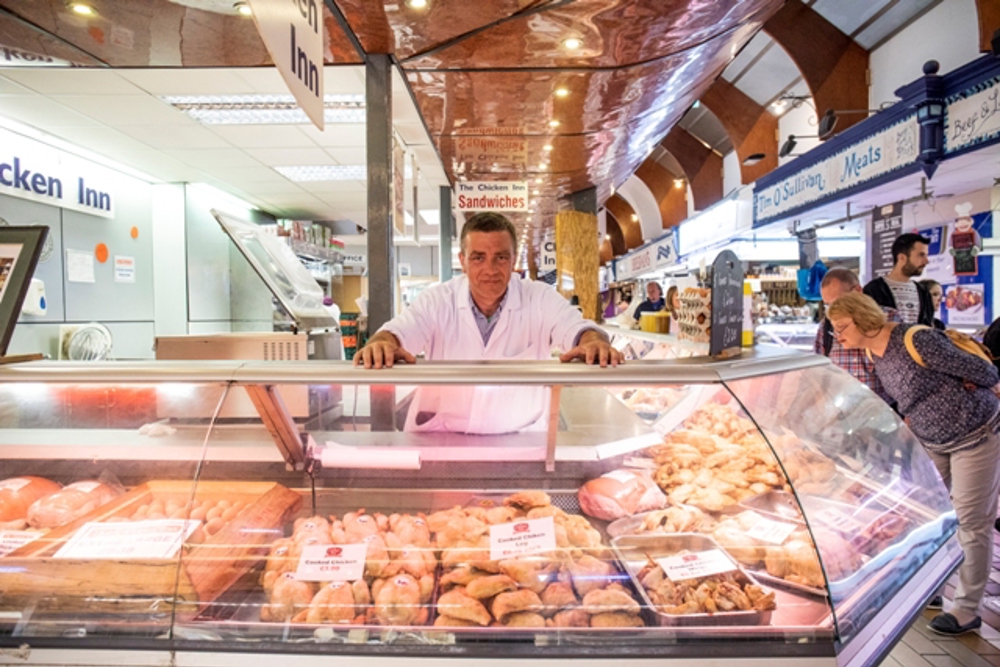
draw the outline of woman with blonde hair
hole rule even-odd
[[[867,350],[874,360],[874,369],[887,394],[895,400],[909,427],[921,441],[950,492],[959,523],[958,536],[965,558],[959,570],[959,583],[952,608],[930,620],[929,629],[943,635],[960,635],[980,628],[979,606],[992,569],[993,529],[1000,486],[1000,403],[993,389],[1000,377],[992,363],[958,348],[944,332],[922,326],[910,335],[914,353],[907,349],[907,331],[915,325],[889,323],[879,305],[868,296],[854,291],[838,298],[826,311],[836,338],[844,348]]]

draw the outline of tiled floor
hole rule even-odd
[[[891,653],[882,664],[883,667],[1000,667],[1000,615],[983,605],[982,611],[983,625],[978,634],[969,634],[956,638],[949,638],[933,634],[926,626],[930,619],[939,612],[925,610],[922,616],[917,619]],[[1000,534],[995,534],[994,571],[987,589],[988,598],[1000,598]],[[954,591],[954,577],[945,590],[945,596],[950,598]]]

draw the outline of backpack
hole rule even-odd
[[[954,329],[945,329],[943,333],[948,337],[955,346],[964,352],[978,357],[991,364],[995,363],[994,359],[988,348],[969,336]],[[913,336],[918,331],[932,328],[924,325],[914,325],[909,328],[904,335],[904,344],[912,359],[922,367],[927,367],[913,342]]]

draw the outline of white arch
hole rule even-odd
[[[638,216],[640,224],[643,240],[647,241],[657,237],[664,233],[661,216],[657,200],[643,181],[634,175],[618,188],[617,193],[630,204]]]

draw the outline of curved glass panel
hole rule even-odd
[[[824,366],[728,383],[731,390],[752,415],[779,456],[798,503],[787,496],[753,500],[760,509],[779,515],[788,507],[799,504],[820,553],[841,641],[848,641],[903,588],[918,569],[956,531],[957,521],[938,473],[917,440],[887,404],[845,372],[833,366]]]

